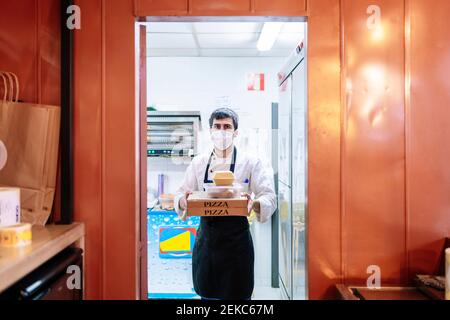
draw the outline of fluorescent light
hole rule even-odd
[[[269,51],[273,46],[279,34],[284,23],[282,22],[266,22],[264,24],[258,41],[257,48],[260,51]]]

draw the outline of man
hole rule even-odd
[[[247,217],[202,217],[193,251],[192,266],[194,289],[203,299],[250,299],[253,291],[254,283],[254,250]],[[236,182],[242,184],[249,200],[249,210],[255,210],[258,222],[266,222],[276,209],[276,198],[273,188],[273,177],[265,171],[260,160],[245,154],[242,150],[237,150],[233,143],[238,134],[238,116],[233,110],[226,108],[220,108],[213,112],[209,120],[211,138],[214,144],[213,151],[195,157],[187,169],[182,185],[179,189],[175,198],[175,208],[178,214],[183,221],[187,219],[187,198],[192,191],[203,191],[205,184],[213,183],[212,176],[215,171],[232,171],[235,176]],[[255,197],[254,202],[249,196],[253,193]]]

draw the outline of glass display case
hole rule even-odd
[[[192,274],[192,252],[195,242],[195,238],[198,226],[200,221],[199,217],[191,217],[186,221],[181,221],[178,217],[175,211],[170,211],[162,210],[156,208],[148,210],[148,299],[194,299],[199,298],[193,289]]]

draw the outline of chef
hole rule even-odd
[[[224,299],[228,300],[243,299],[250,299],[254,288],[254,250],[247,217],[236,216],[226,217],[202,217],[198,231],[192,257],[192,269],[194,288],[198,295],[204,299]],[[232,110],[228,108],[219,108],[212,113],[209,120],[211,138],[214,144],[213,150],[195,157],[187,169],[181,186],[178,190],[174,200],[176,212],[184,222],[187,218],[187,198],[192,191],[204,191],[204,185],[213,183],[212,178],[215,171],[230,171],[234,173],[235,182],[242,184],[246,195],[249,200],[249,211],[253,210],[256,214],[257,220],[262,223],[267,222],[277,207],[276,198],[273,186],[273,177],[264,169],[261,159],[245,154],[244,150],[238,150],[233,143],[238,134],[238,115]]]

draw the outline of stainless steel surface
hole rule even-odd
[[[291,182],[292,181],[291,174],[291,158],[292,145],[291,141],[292,133],[291,129],[292,101],[292,82],[290,76],[280,85],[279,93],[278,138],[279,136],[278,147],[278,200],[279,222],[279,269],[281,288],[283,288],[288,299],[292,299],[292,214],[291,197],[292,199]]]
[[[301,62],[292,73],[292,222],[293,252],[292,256],[293,272],[293,299],[297,300],[306,298],[306,286],[305,260],[306,240],[305,233],[306,229],[305,224],[305,207],[307,195],[306,192],[306,180],[307,170],[306,153],[307,123],[306,119],[307,115],[306,94],[306,68],[305,63]]]
[[[279,273],[279,211],[277,206],[277,208],[271,219],[272,224],[271,226],[272,230],[271,231],[272,241],[271,245],[272,253],[271,262],[272,272],[271,282],[273,288],[280,288]],[[278,130],[278,111],[279,107],[278,103],[272,103],[272,168],[274,168],[274,188],[276,194],[278,195]]]
[[[278,163],[278,170],[279,180],[291,187],[291,175],[290,177],[291,169],[291,122],[292,86],[291,78],[288,78],[281,86],[279,92],[279,100],[278,135],[279,139],[278,144],[278,154],[279,158]]]
[[[175,112],[147,111],[147,149],[148,156],[196,156],[198,148],[198,131],[201,130],[201,121],[200,112]]]
[[[307,279],[306,268],[306,234],[307,228],[306,223],[307,187],[307,105],[306,62],[304,58],[305,49],[302,44],[293,53],[285,66],[279,74],[279,110],[278,171],[279,177],[278,181],[279,227],[279,269],[282,291],[288,299],[306,299],[307,295],[306,283]]]
[[[284,288],[289,299],[292,299],[292,223],[291,216],[292,218],[291,195],[292,191],[290,187],[279,180],[278,191],[279,221],[279,270],[281,283]]]
[[[278,74],[278,82],[279,86],[287,79],[295,68],[304,60],[305,56],[305,50],[304,43],[306,42],[302,42],[293,50],[283,67]]]
[[[148,116],[155,117],[197,117],[201,122],[201,115],[199,111],[148,111]]]

